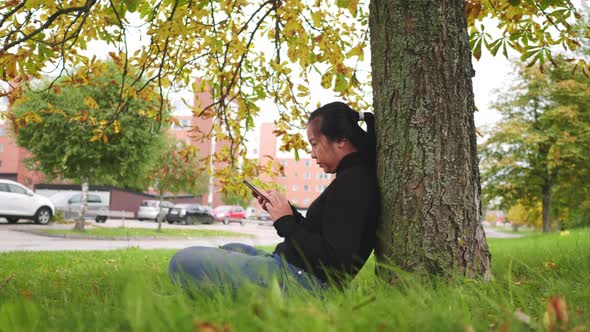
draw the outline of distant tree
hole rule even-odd
[[[206,191],[206,178],[204,175],[206,169],[202,164],[193,146],[184,144],[172,138],[167,138],[164,149],[161,150],[156,162],[146,178],[153,189],[157,191],[159,195],[160,209],[157,219],[159,232],[161,229],[162,219],[164,215],[162,206],[161,204],[165,193],[171,193],[175,194],[182,193],[197,195],[201,194]]]
[[[537,226],[537,222],[540,218],[540,214],[533,210],[538,210],[538,208],[534,207],[532,209],[525,206],[522,204],[518,203],[508,209],[507,217],[507,221],[511,224],[514,231],[518,231],[520,227],[525,225],[533,227]]]
[[[485,134],[489,136],[481,147],[481,164],[483,179],[484,198],[488,201],[501,196],[501,206],[508,208],[520,203],[529,208],[533,207],[539,202],[542,207],[543,232],[551,231],[551,216],[560,216],[558,209],[571,208],[575,210],[589,197],[590,161],[590,80],[563,60],[556,59],[560,66],[547,66],[543,72],[538,68],[521,67],[518,72],[519,80],[509,91],[500,96],[496,108],[502,114],[502,118],[495,127]]]
[[[58,177],[74,180],[82,185],[82,208],[75,228],[83,231],[87,202],[88,184],[109,184],[116,183],[122,186],[136,186],[146,174],[154,159],[163,135],[163,129],[156,119],[145,116],[150,108],[157,107],[158,101],[154,96],[146,93],[154,89],[145,90],[144,94],[128,100],[124,108],[118,107],[115,101],[120,94],[119,84],[122,74],[116,65],[102,63],[93,67],[93,71],[88,72],[86,67],[79,68],[77,75],[84,75],[85,80],[76,83],[66,82],[69,78],[63,78],[50,85],[46,81],[35,84],[25,91],[24,96],[12,106],[12,112],[28,121],[16,127],[17,144],[32,152],[31,164],[50,179]]]
[[[232,191],[231,192],[227,192],[223,194],[222,199],[223,203],[229,205],[238,205],[243,207],[246,208],[252,200],[252,195],[248,192],[243,191],[245,190],[241,190],[237,193]]]

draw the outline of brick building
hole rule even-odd
[[[250,141],[255,143],[249,146],[248,158],[256,159],[266,155],[271,156],[284,167],[285,175],[271,180],[285,188],[288,199],[295,205],[305,208],[326,188],[333,179],[333,175],[325,174],[309,156],[305,156],[296,162],[291,153],[282,153],[278,151],[277,139],[273,132],[275,126],[271,123],[263,123]],[[0,178],[8,178],[21,183],[32,189],[38,184],[43,184],[46,178],[43,174],[31,171],[26,168],[24,160],[31,155],[28,151],[16,145],[10,125],[0,122]],[[186,115],[177,115],[178,124],[172,125],[170,129],[171,135],[187,144],[191,144],[197,147],[201,156],[209,156],[212,150],[218,151],[228,143],[194,139],[191,129],[196,126],[202,132],[209,132],[213,125],[213,117],[207,118],[196,118],[191,114]],[[217,181],[213,181],[209,186],[212,190],[202,195],[201,203],[215,207],[223,204],[220,187]],[[196,93],[193,103],[194,109],[201,109],[203,105],[209,105],[212,101],[211,93],[207,92]],[[204,158],[203,162],[209,162],[208,158]]]
[[[14,135],[11,128],[5,123],[0,123],[0,178],[9,179],[23,184],[33,190],[35,184],[43,182],[45,178],[42,173],[34,172],[27,169],[24,161],[30,157],[30,153],[25,149],[18,146],[15,141]]]

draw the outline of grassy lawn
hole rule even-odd
[[[313,294],[296,289],[283,293],[274,286],[267,289],[245,288],[233,296],[227,293],[191,296],[170,284],[167,274],[167,263],[176,250],[146,250],[134,249],[94,252],[25,252],[0,254],[0,331],[276,331],[548,331],[543,322],[549,299],[556,295],[565,297],[569,318],[568,331],[590,331],[590,229],[572,231],[568,234],[533,235],[518,239],[489,239],[493,256],[493,281],[482,281],[460,278],[448,282],[434,278],[428,279],[402,274],[399,285],[393,287],[382,284],[372,273],[374,266],[372,260],[346,290]],[[514,317],[517,309],[530,318],[530,323],[524,323]]]
[[[252,235],[242,233],[217,230],[181,229],[177,229],[163,228],[160,233],[156,229],[144,228],[122,228],[124,227],[110,228],[88,228],[83,232],[76,231],[72,229],[41,229],[35,231],[55,235],[60,235],[64,236],[71,235],[95,238],[107,238],[130,237],[214,237],[251,237]]]

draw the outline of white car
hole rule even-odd
[[[137,218],[139,221],[148,220],[157,220],[160,210],[159,200],[143,200],[137,212]],[[162,201],[162,213],[163,211],[162,219],[163,221],[170,208],[171,208],[175,205],[173,203],[166,201]]]
[[[55,209],[53,204],[48,198],[34,193],[24,186],[16,182],[8,180],[0,179],[0,217],[6,218],[9,223],[15,223],[20,219],[31,219],[40,224],[48,224],[54,214]]]
[[[63,211],[65,219],[72,219],[78,217],[80,213],[82,204],[82,194],[78,192],[67,191],[63,192],[59,192],[49,197],[50,201],[54,204],[56,211]],[[88,193],[87,202],[86,218],[93,219],[97,222],[104,222],[108,219],[109,213],[109,206],[97,193]]]

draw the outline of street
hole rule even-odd
[[[247,222],[243,225],[236,223],[231,223],[227,225],[217,223],[210,225],[170,225],[166,223],[161,224],[163,228],[202,229],[222,230],[253,235],[255,237],[217,237],[165,239],[102,240],[82,239],[42,236],[24,232],[30,230],[49,228],[73,228],[71,224],[58,224],[54,223],[47,226],[37,225],[31,222],[20,222],[16,224],[8,224],[4,219],[0,219],[0,252],[19,251],[27,250],[32,251],[89,250],[109,250],[133,247],[145,249],[178,249],[193,246],[217,246],[232,242],[239,242],[256,246],[272,245],[281,241],[274,228],[267,223]],[[109,219],[106,223],[98,224],[93,223],[93,227],[157,228],[157,223],[150,221],[141,222],[137,220],[115,220]],[[486,238],[508,238],[519,237],[522,235],[504,233],[486,229]]]

